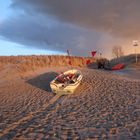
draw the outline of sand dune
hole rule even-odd
[[[127,65],[135,65],[135,60],[136,62],[135,58],[136,60],[135,55],[136,54],[131,54],[129,55],[120,57],[120,58],[113,59],[111,60],[111,64],[114,65],[118,63],[123,63]],[[140,54],[137,55],[138,59],[138,63],[139,63],[138,65],[140,66],[140,58]]]
[[[7,68],[1,71],[0,76],[0,139],[47,139],[116,139],[120,139],[125,140],[134,139],[139,140],[140,136],[140,80],[131,79],[108,72],[79,67],[76,67],[81,70],[83,74],[82,82],[73,95],[63,96],[57,96],[51,92],[49,84],[51,80],[61,72],[69,69],[71,67],[60,66],[52,67],[46,67],[33,71],[26,72],[23,76],[19,74],[15,75],[14,74],[17,69],[11,65],[7,65]],[[9,78],[9,76],[12,72],[14,76]]]
[[[26,72],[32,70],[32,71],[36,70],[40,68],[47,67],[66,66],[70,66],[70,62],[72,66],[86,66],[87,59],[88,61],[89,59],[91,63],[96,61],[96,59],[91,57],[83,57],[65,56],[61,56],[53,55],[55,56],[48,55],[48,56],[43,55],[37,56],[38,55],[35,55],[31,56],[0,56],[0,70],[1,70],[8,65],[13,65],[17,71],[22,72]]]

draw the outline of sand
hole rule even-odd
[[[77,68],[82,71],[83,75],[82,81],[80,85],[76,90],[74,94],[65,96],[61,96],[53,94],[49,86],[50,81],[61,72],[70,68],[68,67],[58,67],[44,68],[34,72],[29,72],[23,75],[17,76],[19,75],[9,77],[7,76],[12,67],[8,68],[9,69],[1,71],[0,78],[0,139],[11,139],[15,140],[19,139],[23,140],[30,139],[54,139],[58,140],[75,139],[108,139],[115,140],[113,139],[125,140],[134,139],[138,140],[140,137],[140,81],[136,79],[110,73],[110,72],[96,70],[85,68]]]
[[[140,80],[140,66],[139,68],[131,67],[125,67],[127,68],[117,71],[113,71],[111,72],[115,73],[119,75],[122,75],[129,78],[133,79],[137,80],[135,79]]]

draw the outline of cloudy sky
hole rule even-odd
[[[117,45],[122,46],[125,54],[134,53],[134,48],[132,45],[132,40],[140,40],[140,7],[140,0],[6,0],[0,3],[0,55],[8,55],[31,54],[65,54],[68,48],[73,55],[82,56],[90,56],[90,52],[97,49],[98,53],[102,53],[106,57],[112,57],[112,47]],[[140,54],[140,46],[136,49]]]

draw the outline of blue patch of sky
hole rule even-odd
[[[57,55],[55,54],[60,55],[65,55],[65,53],[63,53],[55,51],[43,50],[34,48],[34,49],[30,47],[27,47],[26,45],[26,47],[17,43],[15,43],[9,42],[5,40],[0,40],[0,56],[4,56],[19,55]]]
[[[0,22],[1,22],[10,16],[13,12],[11,8],[10,9],[11,0],[7,0],[3,1],[1,0],[0,3]]]
[[[17,55],[56,55],[54,54],[62,55],[60,54],[65,55],[65,53],[60,52],[56,51],[44,50],[33,48],[29,46],[25,46],[17,43],[14,43],[10,41],[3,39],[4,38],[0,36],[0,56],[4,56]],[[10,6],[12,2],[11,0],[7,0],[3,1],[1,0],[0,3],[0,24],[4,22],[7,19],[13,17],[11,16],[15,16],[18,15],[17,11],[12,9]]]

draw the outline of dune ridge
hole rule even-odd
[[[130,54],[130,55],[119,57],[121,58],[115,58],[110,61],[111,64],[114,65],[118,63],[123,63],[127,65],[131,65],[135,64],[135,60],[136,62],[135,58],[136,60],[135,56],[136,58],[135,54]],[[137,55],[138,59],[138,64],[140,67],[140,54]]]
[[[22,64],[24,68],[24,66],[26,67],[27,65],[28,69],[30,67],[35,67],[39,68],[37,67],[52,66],[67,66],[69,65],[69,61],[71,61],[71,65],[76,66],[86,66],[86,61],[89,60],[92,62],[95,62],[96,59],[91,57],[84,57],[68,56],[51,55],[33,55],[29,56],[0,56],[0,65],[3,66],[9,64],[21,64],[22,67]]]
[[[0,78],[4,80],[9,80],[14,77],[21,77],[25,75],[25,73],[37,71],[40,69],[44,68],[53,67],[64,67],[66,66],[70,68],[75,67],[83,67],[87,66],[87,61],[91,61],[89,62],[92,63],[96,62],[96,59],[91,57],[84,57],[68,56],[50,55],[31,55],[29,56],[0,56],[0,71],[1,73]]]

